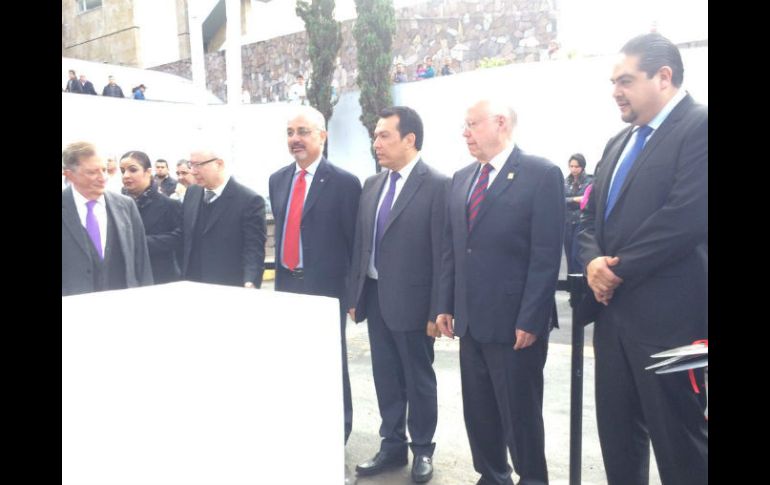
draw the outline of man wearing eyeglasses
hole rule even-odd
[[[202,149],[191,152],[189,163],[197,184],[189,187],[184,198],[183,207],[183,258],[182,270],[184,279],[206,283],[257,288],[261,286],[264,268],[266,229],[265,202],[263,198],[250,189],[237,182],[226,170],[224,159],[210,149]]]
[[[483,99],[467,109],[463,135],[474,162],[454,174],[448,199],[445,243],[437,324],[445,336],[460,336],[460,363],[464,416],[475,470],[482,475],[477,484],[513,484],[507,457],[509,450],[520,485],[543,485],[548,483],[542,411],[543,397],[543,370],[546,359],[549,332],[555,324],[555,292],[560,264],[565,213],[563,179],[560,169],[550,161],[523,153],[512,139],[517,115],[508,105]]]
[[[287,125],[287,146],[295,161],[271,175],[269,182],[269,190],[275,221],[275,248],[276,274],[275,287],[277,291],[326,296],[341,299],[345,289],[345,280],[351,260],[355,220],[361,188],[359,180],[353,175],[330,163],[321,153],[327,136],[324,116],[311,106],[299,106],[291,110]],[[346,353],[345,310],[340,304],[345,443],[352,429],[352,403]]]

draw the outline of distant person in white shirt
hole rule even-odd
[[[114,158],[107,158],[107,176],[106,189],[113,192],[118,193],[122,193],[121,191],[123,187],[122,177],[118,169],[118,164]]]
[[[288,96],[289,102],[295,104],[307,104],[306,101],[307,97],[305,83],[303,75],[297,74],[296,78],[295,83],[291,85]]]

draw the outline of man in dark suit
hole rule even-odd
[[[188,187],[183,204],[183,262],[182,267],[183,279],[207,283],[255,288],[261,287],[264,268],[266,229],[265,208],[264,199],[253,191],[239,183],[226,172],[224,159],[208,148],[191,152],[190,166],[198,184]]]
[[[271,175],[269,182],[269,190],[275,223],[275,261],[276,270],[275,289],[279,291],[332,297],[340,299],[340,309],[345,443],[348,439],[352,428],[352,402],[347,360],[345,324],[346,316],[343,300],[352,253],[355,222],[361,188],[360,183],[355,176],[333,165],[321,155],[327,135],[324,116],[313,107],[301,106],[293,110],[287,124],[288,149],[296,161]]]
[[[93,95],[97,95],[97,94],[93,85],[90,81],[88,81],[85,75],[81,74],[79,78],[79,82],[82,88],[82,93],[87,94]]]
[[[357,466],[358,475],[374,475],[386,469],[406,465],[408,461],[406,429],[408,427],[414,457],[411,475],[415,482],[425,482],[431,479],[433,471],[432,460],[435,445],[432,441],[437,423],[437,382],[432,365],[434,358],[434,338],[426,334],[426,326],[434,325],[435,319],[447,179],[423,162],[420,156],[423,138],[423,126],[419,115],[412,108],[397,106],[382,111],[375,130],[374,149],[380,165],[387,169],[367,180],[362,191],[357,222],[348,300],[350,317],[357,322],[367,319],[375,388],[382,421],[380,431],[382,439],[379,452],[370,460]]]
[[[79,93],[83,93],[82,86],[78,81],[75,70],[68,70],[68,77],[67,86],[65,90],[66,92]]]
[[[454,174],[448,198],[446,230],[437,325],[445,336],[460,336],[460,359],[464,416],[475,469],[482,475],[479,484],[512,484],[511,469],[507,461],[507,447],[521,485],[547,484],[548,478],[544,449],[543,396],[543,370],[546,359],[549,333],[554,323],[554,297],[560,264],[562,239],[565,218],[563,179],[560,169],[548,160],[523,153],[511,139],[517,116],[509,106],[484,99],[470,107],[466,115],[464,135],[470,153],[478,160]]]
[[[651,439],[663,484],[708,484],[708,430],[703,415],[706,406],[703,391],[696,395],[686,373],[658,375],[644,369],[654,362],[649,355],[708,337],[707,313],[708,253],[708,111],[681,89],[684,69],[678,48],[662,35],[651,33],[634,38],[626,44],[612,74],[613,95],[621,111],[622,120],[631,124],[608,142],[592,192],[582,217],[583,230],[578,237],[582,260],[587,263],[585,272],[598,314],[594,336],[596,367],[596,405],[599,436],[609,485],[647,485],[649,473],[649,443]],[[702,382],[702,371],[696,373]]]
[[[117,85],[114,79],[114,76],[110,75],[108,78],[108,83],[103,89],[102,97],[103,96],[118,97],[123,98],[125,97],[119,85]]]
[[[62,193],[62,296],[107,290],[122,289],[153,284],[152,274],[144,227],[135,203],[129,197],[106,191],[106,166],[92,144],[85,142],[76,142],[67,146],[62,155],[65,175],[70,184]]]
[[[170,196],[175,193],[177,185],[177,180],[170,176],[167,160],[159,159],[155,163],[155,179],[158,185],[159,192],[171,197]]]

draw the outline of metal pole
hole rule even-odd
[[[581,485],[582,432],[582,413],[583,379],[584,333],[584,328],[582,324],[577,323],[576,310],[583,295],[585,286],[583,274],[568,274],[568,280],[570,291],[570,303],[572,310],[572,344],[571,397],[570,442],[570,466],[569,485]]]

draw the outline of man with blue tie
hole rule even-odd
[[[682,88],[684,69],[678,48],[661,34],[651,33],[633,38],[623,48],[611,77],[614,98],[619,107],[622,120],[631,124],[607,143],[595,183],[581,221],[584,228],[577,238],[591,293],[583,306],[587,321],[596,321],[594,335],[597,425],[609,485],[646,485],[649,481],[649,449],[651,440],[663,485],[708,484],[708,428],[704,418],[705,398],[696,381],[704,381],[701,369],[691,383],[686,372],[658,375],[644,368],[654,363],[651,354],[708,338],[708,108],[697,104]]]
[[[269,191],[275,223],[275,250],[276,272],[275,289],[279,291],[332,297],[340,299],[340,312],[345,443],[352,430],[352,401],[346,349],[346,310],[342,302],[353,249],[353,240],[355,221],[361,189],[359,180],[352,174],[330,163],[322,154],[327,135],[324,115],[310,106],[297,106],[291,110],[287,124],[287,145],[294,162],[271,175],[269,182]]]
[[[499,102],[482,99],[467,110],[463,132],[470,154],[477,160],[454,174],[448,196],[446,229],[437,325],[445,336],[460,336],[460,363],[464,416],[475,469],[481,476],[478,485],[513,485],[507,458],[508,450],[521,485],[548,484],[542,411],[543,395],[543,370],[546,360],[549,332],[555,324],[555,290],[560,265],[565,213],[563,176],[559,168],[548,160],[523,153],[512,139],[517,114],[510,107]]]
[[[374,457],[356,467],[357,475],[366,476],[407,465],[409,445],[414,455],[411,477],[417,483],[430,481],[433,473],[432,458],[435,447],[433,439],[437,423],[437,382],[432,365],[434,337],[426,334],[435,321],[447,178],[425,164],[420,155],[423,139],[423,125],[419,116],[411,107],[395,106],[382,111],[375,129],[373,146],[379,163],[385,169],[365,182],[359,206],[348,300],[350,317],[357,322],[367,320],[374,380],[381,421],[379,450]],[[411,439],[409,444],[406,434],[407,428]]]

